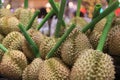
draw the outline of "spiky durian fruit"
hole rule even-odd
[[[14,31],[19,31],[18,24],[19,24],[19,20],[15,17],[11,16],[7,16],[0,18],[0,33],[4,34],[5,35],[6,35],[11,32]]]
[[[40,68],[39,73],[39,80],[69,80],[69,76],[70,70],[64,65],[60,59],[56,58],[51,58],[49,59],[44,61],[43,66],[42,64],[42,68]]]
[[[13,15],[9,9],[3,9],[5,8],[1,9],[0,10],[0,18],[1,18],[5,16],[12,16]]]
[[[106,18],[103,19],[95,25],[94,30],[88,34],[87,35],[91,44],[92,44],[92,45],[95,50],[97,46],[100,38],[102,34],[102,32],[106,23]],[[107,39],[104,47],[104,51],[107,52],[108,52],[108,45],[107,41],[108,41]]]
[[[44,43],[44,36],[42,35],[43,34],[38,31],[33,29],[29,29],[31,30],[28,30],[28,33],[31,37],[38,47],[39,47],[39,46],[43,41]],[[30,46],[26,40],[25,38],[22,42],[22,49],[24,53],[29,60],[32,60],[36,57],[33,55],[33,51],[32,51]]]
[[[22,42],[24,38],[24,37],[20,32],[14,31],[10,33],[3,39],[2,43],[6,48],[11,49],[18,50],[22,50]]]
[[[52,47],[53,49],[53,47],[56,43],[56,39],[52,37],[49,37],[45,36],[44,39],[44,41],[40,44],[39,49],[41,53],[41,56],[44,60],[47,54],[51,49]],[[55,55],[59,54],[57,53],[57,51]]]
[[[86,35],[80,32],[79,30],[75,29],[74,29],[70,35],[62,45],[61,48],[61,56],[64,62],[69,65],[72,66],[78,56],[79,54],[80,56],[79,52],[85,49],[89,49],[92,48],[91,44],[90,44],[88,39]]]
[[[20,22],[26,26],[28,25],[28,23],[32,17],[33,15],[33,14],[29,9],[19,8],[17,9],[16,10],[14,14]],[[33,22],[32,28],[36,28],[38,24],[37,19],[37,18],[34,20],[34,24]]]
[[[77,17],[73,18],[70,22],[71,23],[76,23],[76,27],[80,30],[86,25],[88,24],[83,18],[79,17]]]
[[[41,66],[43,62],[40,58],[37,58],[33,60],[31,64],[27,66],[23,72],[22,76],[22,80],[39,80],[38,77],[40,68],[43,68]]]
[[[22,73],[25,68],[27,65],[27,61],[25,56],[22,52],[15,50],[11,50],[7,52],[6,52],[2,58],[0,65],[0,74],[1,76],[15,80],[20,80],[22,76]]]
[[[85,50],[82,52],[81,53],[81,54],[76,61],[72,69],[70,76],[70,80],[114,80],[115,78],[115,69],[112,61],[113,59],[108,55],[96,50],[88,49],[90,50]]]

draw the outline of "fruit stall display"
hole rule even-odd
[[[66,24],[63,18],[65,6],[66,6],[66,1],[68,0],[61,0],[61,3],[57,3],[53,0],[49,0],[49,4],[50,3],[52,8],[51,10],[45,17],[41,22],[39,25],[37,22],[37,17],[40,11],[36,10],[33,14],[28,8],[28,0],[24,0],[24,6],[23,8],[19,8],[13,13],[10,12],[10,10],[3,8],[2,5],[1,0],[0,1],[0,56],[0,80],[116,80],[120,79],[120,59],[119,55],[120,51],[120,41],[119,43],[120,37],[119,39],[120,34],[119,23],[120,19],[119,17],[115,17],[114,10],[118,8],[119,6],[119,2],[118,0],[114,1],[110,0],[108,3],[108,8],[106,8],[102,13],[98,13],[100,12],[101,5],[100,4],[95,6],[92,21],[88,24],[83,18],[79,17],[80,14],[79,9],[80,11],[81,1],[83,0],[78,0],[76,17],[75,18],[71,20],[69,24]],[[54,36],[50,37],[47,36],[42,34],[39,30],[44,24],[54,13],[55,13],[58,18],[58,19]]]

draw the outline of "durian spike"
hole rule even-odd
[[[0,45],[0,49],[5,52],[8,52],[8,48],[7,50],[1,43]]]
[[[57,3],[56,6],[54,0],[49,0],[49,2],[51,5],[55,13],[58,14],[59,11],[57,7]],[[62,23],[63,27],[66,27],[65,21],[62,19]],[[58,16],[58,15],[57,14],[57,16]]]
[[[62,31],[60,31],[62,22],[64,11],[66,3],[66,0],[61,0],[60,9],[60,11],[58,13],[58,19],[55,31],[55,37],[58,38],[60,37],[60,34],[58,34]]]
[[[48,19],[54,14],[54,10],[52,9],[45,17],[37,27],[37,30],[41,29],[41,28]]]
[[[72,31],[76,26],[75,24],[72,24],[70,28],[66,31],[60,39],[55,45],[49,52],[46,57],[46,59],[47,59],[51,58],[54,54],[54,53],[61,45],[65,40],[67,37]]]
[[[104,44],[107,38],[107,35],[110,29],[115,15],[113,11],[112,13],[107,16],[107,21],[104,28],[101,36],[97,47],[97,50],[102,51],[103,51]],[[112,0],[110,0],[109,6],[112,2]]]
[[[76,17],[79,17],[80,15],[80,9],[82,0],[78,0],[77,8]]]
[[[0,0],[0,10],[2,7],[2,1]]]
[[[24,0],[24,8],[27,9],[28,7],[28,0]]]
[[[119,1],[117,0],[113,2],[108,8],[103,11],[103,13],[102,13],[97,17],[93,20],[87,25],[84,27],[82,27],[84,28],[80,31],[84,33],[90,28],[95,26],[94,25],[98,22],[103,18],[112,12],[119,7]]]
[[[24,28],[24,25],[20,23],[18,26],[21,31],[26,39],[30,45],[33,51],[35,56],[36,56],[36,58],[40,57],[39,47],[38,49],[38,47],[29,35]]]
[[[93,16],[92,20],[96,18],[100,13],[100,10],[102,6],[101,4],[97,4],[94,9]],[[95,26],[94,24],[94,27],[91,28],[91,31],[93,31]]]
[[[31,28],[33,23],[35,19],[38,15],[40,12],[39,10],[36,10],[34,14],[29,22],[27,28],[26,26],[26,30],[29,30]]]

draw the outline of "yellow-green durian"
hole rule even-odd
[[[2,8],[4,9],[0,9],[0,18],[4,17],[5,16],[13,16],[13,15],[9,9],[6,9]]]

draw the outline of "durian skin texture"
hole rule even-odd
[[[39,80],[38,77],[40,68],[43,68],[41,66],[43,62],[42,59],[38,58],[37,58],[33,60],[31,64],[27,66],[23,72],[22,76],[22,80]]]
[[[60,59],[56,58],[51,58],[49,59],[44,61],[44,64],[43,64],[41,69],[39,71],[39,80],[69,80],[69,76],[70,70],[64,65]]]
[[[14,31],[20,31],[18,27],[19,21],[16,17],[10,16],[5,16],[1,18],[0,19],[0,33],[4,35],[6,35],[11,32]]]
[[[2,58],[0,65],[0,75],[7,78],[14,80],[20,80],[22,76],[22,73],[25,68],[27,65],[27,60],[24,54],[20,51],[15,50],[11,50],[11,51],[6,52]]]
[[[4,17],[5,16],[13,16],[13,15],[9,9],[0,9],[0,18]]]
[[[92,47],[86,35],[80,32],[79,30],[75,29],[74,29],[70,35],[68,37],[64,43],[62,44],[61,49],[61,55],[62,59],[67,65],[72,66],[78,56],[79,54],[80,56],[80,51],[85,50],[83,49],[88,49],[92,48]]]
[[[109,55],[108,55],[96,50],[88,49],[90,50],[86,50],[82,51],[81,55],[80,55],[74,64],[73,68],[72,68],[70,76],[70,80],[114,80],[115,78],[115,69],[113,63],[112,59],[113,60]]]
[[[22,42],[24,38],[24,37],[20,32],[14,31],[10,33],[3,39],[2,43],[6,48],[16,50],[22,50]]]

